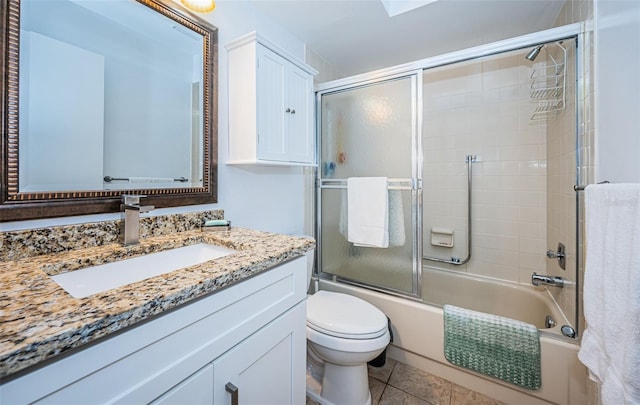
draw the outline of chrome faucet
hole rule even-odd
[[[148,212],[154,209],[154,206],[140,206],[140,198],[147,196],[142,195],[135,195],[123,194],[121,197],[122,202],[121,209],[124,213],[124,229],[123,234],[124,238],[123,242],[125,246],[132,245],[139,243],[139,214],[142,213]]]
[[[565,280],[561,277],[556,276],[552,276],[540,275],[535,272],[533,272],[531,279],[532,284],[535,286],[539,286],[540,284],[552,286],[561,288],[565,285]]]
[[[547,250],[546,255],[549,259],[557,259],[560,267],[564,270],[566,269],[566,248],[564,244],[562,243],[558,243],[558,246],[556,251],[550,250],[552,249]]]

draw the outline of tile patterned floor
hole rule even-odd
[[[369,384],[372,397],[372,405],[500,405],[504,405],[504,403],[458,385],[452,382],[388,358],[384,367],[380,368],[369,367]],[[317,405],[315,401],[307,399],[307,405]]]

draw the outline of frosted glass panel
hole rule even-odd
[[[413,272],[411,222],[412,199],[410,190],[404,191],[390,190],[390,198],[395,198],[402,203],[395,208],[402,210],[404,242],[402,245],[385,248],[376,248],[358,247],[347,241],[346,228],[346,214],[342,209],[346,208],[347,189],[323,189],[322,194],[322,234],[321,238],[322,248],[322,266],[323,272],[337,275],[343,278],[407,293],[412,293],[413,287]],[[400,226],[391,222],[390,226]]]
[[[323,95],[322,100],[321,162],[322,178],[340,178],[370,176],[402,177],[407,178],[411,177],[412,135],[413,122],[412,117],[412,81],[409,77],[341,92]]]
[[[407,185],[413,174],[412,143],[416,125],[415,109],[412,104],[415,97],[415,78],[409,77],[322,95],[321,152],[321,180],[339,180],[328,186],[321,186],[321,271],[346,279],[402,293],[415,294],[417,275],[414,271],[412,219],[415,215],[415,195]],[[389,218],[390,248],[372,248],[355,246],[347,240],[347,197],[346,179],[350,177],[387,177],[391,179],[404,179],[405,183],[390,183],[390,187],[405,186],[403,190],[389,190],[390,213]],[[400,238],[390,236],[401,234]]]

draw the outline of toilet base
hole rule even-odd
[[[313,368],[308,366],[306,378],[306,393],[308,397],[322,405],[371,405],[372,400],[368,384],[367,366],[363,367],[365,372],[364,381],[364,387],[362,384],[362,370],[356,370],[359,376],[355,376],[352,370],[340,370],[334,375],[347,375],[346,379],[340,380],[339,376],[336,384],[336,378],[331,376],[332,372],[330,370],[330,376],[325,380],[326,374],[320,375],[317,374],[317,368]],[[328,367],[332,370],[330,363],[324,363],[323,372]],[[359,386],[361,389],[354,390],[353,388]],[[345,366],[335,366],[343,368]],[[357,381],[357,385],[353,382]]]
[[[336,365],[331,363],[325,362],[324,367],[324,373],[322,381],[322,387],[321,396],[324,398],[337,405],[371,404],[371,399],[368,382],[368,372],[366,364],[351,366]]]

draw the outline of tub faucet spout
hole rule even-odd
[[[565,285],[565,281],[562,277],[556,276],[552,276],[540,275],[535,272],[532,273],[531,281],[534,286],[538,286],[542,284],[561,288]]]

